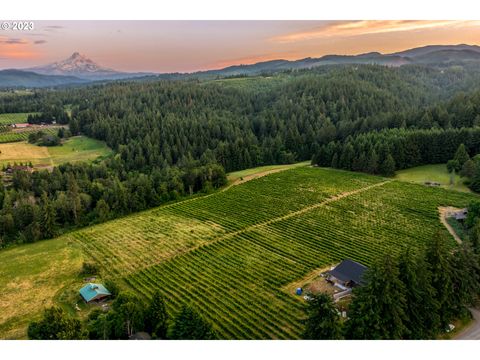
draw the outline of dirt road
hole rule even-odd
[[[449,213],[451,213],[459,210],[461,210],[456,208],[450,207],[440,207],[438,208],[441,222],[447,229],[457,242],[459,244],[463,243],[462,242],[462,241],[451,226],[447,221],[446,219]]]
[[[480,310],[476,309],[470,309],[471,312],[474,318],[473,323],[472,321],[471,325],[466,328],[461,332],[455,336],[456,341],[457,340],[480,340]]]

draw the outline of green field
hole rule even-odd
[[[35,113],[3,113],[5,114],[0,114],[0,125],[7,125],[21,123],[26,123],[28,115],[33,114]]]
[[[450,175],[448,172],[445,164],[436,164],[434,165],[428,165],[397,171],[395,178],[399,180],[423,184],[428,181],[440,183],[443,188],[466,192],[470,192],[467,186],[463,185],[463,181],[457,174],[454,178],[454,184],[450,186]]]
[[[0,165],[19,163],[31,163],[36,167],[40,168],[45,167],[56,166],[66,162],[91,161],[100,157],[104,157],[109,155],[113,152],[108,148],[104,142],[83,136],[76,136],[68,139],[60,146],[49,147],[33,145],[26,142],[17,142],[0,144]]]
[[[299,339],[302,330],[303,302],[282,289],[317,269],[334,264],[347,257],[368,265],[385,253],[397,253],[404,248],[421,246],[438,230],[448,233],[439,221],[438,206],[464,207],[476,195],[423,186],[356,173],[304,166],[266,175],[212,194],[168,205],[65,235],[58,239],[42,242],[59,244],[59,248],[50,250],[49,255],[79,246],[86,259],[95,259],[103,267],[103,277],[112,277],[148,298],[156,288],[165,296],[168,309],[173,313],[183,304],[191,304],[210,322],[222,339]],[[38,315],[43,306],[29,306],[18,300],[17,314],[12,320],[7,313],[0,328],[0,338],[22,333],[21,320]],[[15,283],[23,282],[21,273],[17,276],[12,268],[25,261],[21,256],[19,261],[0,262],[0,274],[10,273],[6,278]],[[12,287],[0,293],[0,306],[9,305]],[[4,258],[14,259],[22,246],[1,252]],[[19,291],[18,299],[27,298],[33,289],[27,288]],[[57,290],[42,294],[47,300],[60,297]],[[76,280],[74,275],[61,281],[71,284]],[[452,237],[450,245],[456,245]]]

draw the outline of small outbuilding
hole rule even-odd
[[[363,276],[366,269],[367,271],[367,267],[359,263],[349,259],[345,259],[333,269],[328,272],[327,280],[333,283],[339,287],[345,289],[354,287],[363,284]]]
[[[456,220],[461,222],[465,221],[468,215],[468,209],[465,208],[460,210],[454,213],[454,216]]]
[[[89,283],[80,289],[80,294],[84,300],[88,303],[94,301],[98,301],[103,299],[109,296],[111,296],[111,293],[101,284]]]

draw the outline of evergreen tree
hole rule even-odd
[[[472,178],[470,183],[469,186],[470,189],[475,192],[480,193],[480,166],[477,165],[476,168],[474,175]]]
[[[45,192],[42,194],[43,216],[42,229],[43,233],[43,237],[48,238],[53,238],[56,233],[56,210]]]
[[[464,242],[453,254],[451,261],[452,261],[452,272],[451,276],[453,288],[453,300],[452,300],[454,315],[458,317],[468,314],[468,307],[474,305],[480,293],[480,266],[478,256],[474,253],[468,243]]]
[[[109,206],[104,199],[100,199],[97,203],[95,209],[95,216],[97,221],[100,222],[104,222],[109,219],[110,213],[110,208]]]
[[[476,170],[476,166],[474,161],[472,160],[467,160],[463,165],[461,170],[460,173],[460,174],[462,177],[471,178],[475,175]]]
[[[74,222],[78,224],[80,215],[82,210],[82,206],[79,191],[79,187],[75,178],[74,174],[68,174],[68,196],[70,208]]]
[[[404,338],[409,334],[405,324],[406,320],[406,310],[405,287],[399,278],[399,273],[398,266],[393,258],[387,254],[382,260],[367,270],[364,276],[365,284],[355,289],[350,307],[349,319],[345,325],[345,334],[347,339],[400,339]]]
[[[442,328],[446,327],[452,318],[453,314],[452,309],[454,308],[453,299],[453,294],[452,273],[451,264],[452,264],[450,251],[446,244],[450,242],[449,241],[444,232],[439,231],[435,235],[427,244],[426,253],[426,260],[431,276],[431,283],[436,292],[436,299],[439,305],[439,312],[440,324]]]
[[[145,318],[147,330],[152,334],[152,337],[159,339],[167,339],[168,317],[165,305],[164,300],[159,291],[157,290],[153,295],[150,304],[146,311]]]
[[[395,175],[395,162],[391,154],[389,153],[388,153],[385,159],[382,163],[380,169],[380,171],[381,175],[385,176],[390,177]]]
[[[461,167],[460,166],[459,162],[456,160],[449,160],[446,165],[447,169],[447,170],[449,173],[453,173],[458,172]]]
[[[341,325],[340,325],[338,312],[330,295],[323,293],[315,295],[310,295],[311,299],[308,301],[307,308],[307,316],[306,325],[303,337],[304,339],[313,340],[319,340],[324,339],[333,340],[341,338]]]
[[[366,170],[367,173],[373,174],[377,174],[378,172],[378,156],[375,150],[374,149],[369,153],[368,160]]]
[[[460,144],[455,153],[453,160],[457,161],[459,165],[459,169],[456,171],[460,171],[460,170],[467,161],[471,159],[470,158],[464,144]]]
[[[424,258],[424,254],[416,255],[409,249],[401,254],[399,258],[399,278],[405,286],[406,306],[406,319],[405,324],[408,329],[408,333],[407,337],[411,339],[433,339],[440,329],[440,320],[438,314],[439,306],[436,300],[436,294],[435,290],[431,284],[431,276]]]
[[[188,306],[183,306],[180,312],[175,319],[170,334],[169,338],[176,340],[211,340],[216,338],[214,331],[208,323],[194,310]]]

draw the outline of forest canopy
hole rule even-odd
[[[476,92],[480,78],[480,69],[454,66],[440,68],[416,66],[404,66],[397,68],[369,65],[348,65],[289,71],[262,76],[206,80],[119,81],[88,86],[33,90],[30,94],[19,96],[10,94],[0,97],[0,112],[35,112],[27,121],[34,123],[67,122],[72,135],[83,134],[106,142],[114,151],[114,156],[92,163],[65,164],[50,171],[13,171],[11,185],[0,189],[0,245],[15,242],[28,242],[51,237],[72,228],[103,221],[132,212],[141,210],[199,192],[207,192],[226,184],[226,172],[262,165],[289,163],[312,159],[315,164],[390,176],[395,170],[427,163],[447,162],[460,144],[464,143],[471,157],[479,151],[480,92]]]

